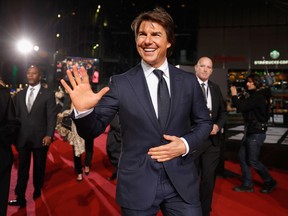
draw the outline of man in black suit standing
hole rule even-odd
[[[156,8],[153,10],[142,13],[132,22],[132,30],[134,31],[137,50],[142,59],[140,63],[126,72],[112,77],[108,86],[96,93],[92,92],[86,69],[82,67],[80,73],[75,65],[71,71],[66,71],[72,86],[71,89],[63,79],[61,82],[69,94],[76,109],[74,113],[74,121],[80,136],[85,137],[95,137],[101,134],[118,112],[121,127],[122,147],[118,167],[116,201],[121,207],[122,216],[139,215],[157,215],[160,208],[164,215],[170,215],[185,216],[190,215],[201,216],[201,208],[199,197],[198,175],[191,155],[209,135],[212,127],[211,120],[200,88],[195,75],[184,71],[168,63],[167,56],[171,55],[175,44],[174,23],[170,15],[163,8]]]
[[[207,107],[209,109],[211,118],[213,122],[213,127],[209,137],[199,149],[194,156],[196,158],[196,162],[200,176],[201,176],[200,185],[200,197],[202,208],[203,216],[208,216],[210,215],[213,192],[214,187],[215,183],[215,172],[217,167],[220,160],[220,153],[221,129],[223,128],[226,118],[226,109],[225,102],[222,95],[221,91],[218,85],[208,79],[212,75],[213,69],[213,64],[211,59],[207,57],[200,58],[195,66],[195,72],[199,83],[202,89],[204,98],[205,98]]]
[[[13,101],[10,94],[10,89],[5,87],[0,83],[0,157],[1,161],[0,166],[0,189],[1,193],[0,198],[0,215],[6,216],[7,210],[7,204],[9,193],[10,186],[11,170],[13,162],[14,156],[13,158],[13,153],[10,145],[15,143],[13,138],[17,135],[16,133],[20,126],[20,123],[16,120],[15,109]]]
[[[117,113],[110,123],[110,127],[107,135],[106,146],[106,150],[108,157],[110,161],[113,166],[113,171],[111,176],[107,178],[110,181],[116,179],[118,170],[118,163],[121,151],[122,140],[121,133],[121,129],[119,121],[119,117]]]
[[[41,191],[44,181],[47,153],[50,145],[53,139],[55,126],[56,126],[56,103],[54,94],[47,89],[41,86],[40,79],[41,81],[41,71],[39,67],[32,65],[27,69],[27,78],[29,86],[16,94],[15,99],[16,114],[21,123],[21,128],[16,143],[16,147],[19,154],[19,162],[17,184],[15,189],[15,193],[17,197],[15,200],[10,200],[8,204],[12,206],[18,206],[22,207],[26,206],[26,201],[25,194],[29,177],[29,171],[31,158],[31,154],[33,154],[33,181],[34,189],[33,198],[36,199],[41,196]]]

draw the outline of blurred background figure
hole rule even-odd
[[[235,106],[238,112],[241,112],[243,116],[245,129],[244,130],[244,135],[241,141],[240,149],[238,154],[242,173],[242,184],[233,188],[235,192],[254,192],[252,177],[250,167],[252,166],[263,180],[264,184],[260,192],[265,193],[269,193],[273,191],[277,185],[276,180],[272,178],[266,167],[260,162],[259,157],[261,149],[266,138],[266,134],[270,112],[270,107],[271,95],[270,88],[265,88],[260,75],[253,74],[246,77],[246,86],[247,92],[240,97],[238,95],[237,89],[234,85],[230,87],[233,106]]]
[[[84,166],[84,173],[89,176],[90,171],[92,158],[93,156],[94,140],[93,138],[85,140],[78,135],[75,125],[70,117],[73,110],[73,106],[71,103],[70,97],[69,99],[71,107],[70,109],[66,109],[60,113],[58,115],[56,130],[64,139],[65,141],[66,139],[71,146],[72,144],[73,150],[73,155],[74,167],[76,174],[76,180],[80,182],[81,181],[83,180],[82,162],[81,155],[85,153]]]
[[[10,93],[10,89],[5,86],[4,82],[0,79],[0,157],[1,161],[0,166],[0,189],[1,193],[0,200],[0,215],[6,216],[7,210],[7,205],[9,194],[11,173],[11,169],[13,164],[13,153],[11,148],[11,144],[15,143],[15,137],[17,136],[17,132],[20,127],[20,122],[16,120],[15,109]]]
[[[120,156],[122,139],[121,136],[121,130],[120,126],[119,117],[117,113],[112,121],[111,120],[110,126],[107,137],[106,145],[106,149],[108,157],[113,166],[114,169],[111,176],[107,179],[110,180],[110,181],[116,179],[117,175],[118,167],[118,161]]]

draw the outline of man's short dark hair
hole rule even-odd
[[[139,31],[139,28],[142,22],[145,21],[150,21],[155,22],[163,26],[166,32],[168,42],[172,45],[167,49],[167,57],[171,56],[173,52],[173,50],[175,46],[176,40],[174,30],[174,22],[172,18],[164,9],[160,7],[156,7],[155,9],[147,12],[144,12],[137,16],[133,21],[131,25],[131,28],[134,32],[136,38]]]

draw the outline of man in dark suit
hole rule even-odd
[[[210,76],[212,75],[213,69],[213,64],[211,59],[207,57],[200,58],[195,66],[195,72],[199,83],[203,91],[203,95],[206,101],[207,107],[210,111],[210,115],[213,122],[213,127],[209,137],[194,155],[200,176],[201,176],[200,185],[200,197],[202,208],[203,216],[208,216],[210,215],[213,192],[214,187],[215,183],[216,169],[219,163],[220,159],[220,152],[221,130],[223,127],[226,120],[226,109],[225,102],[222,95],[221,91],[218,85],[209,80]]]
[[[121,133],[121,129],[119,121],[119,116],[117,113],[110,123],[110,127],[107,135],[106,146],[106,150],[108,157],[110,161],[113,166],[113,171],[111,176],[107,178],[110,181],[116,179],[118,170],[118,163],[121,151],[122,140]]]
[[[1,161],[0,166],[0,189],[1,193],[0,198],[0,215],[6,215],[7,211],[7,204],[9,193],[10,186],[11,170],[13,162],[14,156],[13,158],[13,153],[11,148],[11,144],[13,144],[14,140],[13,138],[18,134],[16,134],[21,124],[16,120],[15,109],[10,93],[10,89],[2,86],[0,82],[0,157]]]
[[[29,86],[16,94],[15,99],[16,114],[21,123],[21,126],[19,134],[17,138],[16,145],[19,157],[19,162],[17,184],[15,189],[15,193],[17,197],[15,200],[10,200],[8,204],[12,206],[17,206],[24,207],[26,204],[25,194],[29,177],[29,173],[31,157],[33,153],[33,181],[34,189],[33,198],[36,199],[41,196],[41,189],[43,185],[45,172],[47,152],[50,145],[53,139],[55,126],[56,126],[56,103],[54,94],[47,89],[41,86],[40,79],[41,81],[41,72],[39,67],[31,65],[27,71],[27,78]]]
[[[82,67],[80,77],[77,67],[73,67],[73,76],[71,71],[66,71],[73,89],[68,86],[63,79],[61,82],[69,94],[76,109],[74,118],[80,137],[97,136],[104,132],[106,127],[118,111],[121,128],[122,148],[118,167],[116,201],[121,207],[122,215],[156,215],[160,208],[164,215],[172,215],[185,216],[190,215],[201,216],[201,209],[199,194],[198,175],[191,155],[209,135],[212,127],[211,120],[200,88],[195,75],[181,70],[168,63],[167,56],[171,55],[175,43],[174,24],[170,15],[163,8],[157,8],[151,11],[142,13],[132,22],[132,29],[135,33],[137,50],[142,59],[140,63],[123,74],[113,76],[110,80],[109,87],[104,88],[96,94],[91,90],[86,70]],[[156,75],[161,69],[165,76]],[[169,107],[167,119],[163,115]],[[169,94],[164,97],[159,98],[162,93]],[[166,106],[163,106],[162,100],[166,101]]]

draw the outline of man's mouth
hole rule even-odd
[[[146,52],[153,52],[157,49],[149,48],[144,48],[143,50]]]

